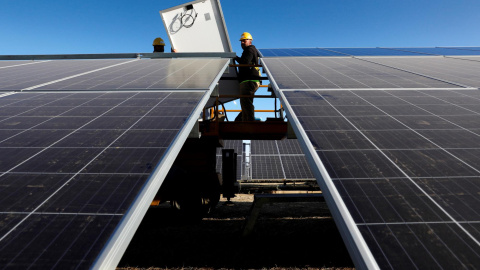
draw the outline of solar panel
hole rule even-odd
[[[466,60],[475,61],[479,62],[480,60],[480,56],[451,56],[451,58],[462,59]]]
[[[478,55],[474,52],[469,53],[453,48],[450,50],[443,50],[443,48],[382,48],[376,47],[378,48],[281,48],[259,49],[261,53],[262,57],[278,57],[321,56],[413,56],[437,54],[446,55]]]
[[[21,90],[36,86],[42,85],[46,83],[50,83],[55,81],[77,76],[84,73],[89,74],[97,70],[108,68],[118,65],[121,65],[134,60],[60,60],[56,61],[48,61],[34,62],[37,64],[11,66],[11,67],[0,70],[0,82],[1,80],[0,90],[6,91],[17,90]]]
[[[229,62],[225,59],[221,68],[216,61],[204,59],[206,80],[210,81],[205,88],[177,91],[171,89],[160,91],[92,91],[88,92],[68,91],[44,92],[33,90],[4,96],[0,98],[0,194],[0,263],[0,268],[55,268],[59,269],[76,268],[112,268],[116,266],[135,231],[209,97],[213,86]],[[59,76],[52,73],[45,73],[44,82],[72,74],[67,60],[51,66],[55,68],[62,66],[67,69]],[[180,72],[186,82],[194,75],[190,69]],[[88,64],[80,69],[74,68],[77,73],[97,66]],[[21,68],[30,71],[30,65]],[[87,74],[93,77],[96,71]]]
[[[271,72],[276,74],[275,81],[280,89],[344,89],[394,88],[447,88],[458,87],[457,85],[435,80],[418,75],[352,58],[330,58],[312,57],[301,58],[289,57],[287,58],[263,58],[262,62],[271,68]]]
[[[277,139],[276,144],[278,148],[278,151],[280,155],[292,155],[299,154],[303,155],[300,145],[296,139],[286,139],[282,140],[278,140]]]
[[[210,87],[214,78],[208,75],[223,67],[225,61],[221,59],[194,59],[180,58],[182,59],[114,60],[82,60],[60,61],[46,61],[40,64],[33,65],[12,67],[4,70],[0,73],[0,77],[3,82],[0,90],[77,90],[81,91],[90,90],[100,90],[104,91],[117,90],[137,90],[200,89],[206,89]],[[190,76],[185,78],[186,73]]]
[[[259,49],[260,53],[261,53],[262,57],[266,57],[289,56],[345,56],[345,54],[337,52],[326,50],[319,48],[290,48],[292,49],[286,48],[281,48],[275,49],[277,48],[273,49]]]
[[[400,48],[386,48],[376,47],[374,48],[270,48],[258,49],[263,57],[297,57],[328,56],[326,57],[335,56],[409,56],[432,55],[458,56],[471,55],[479,55],[480,47],[422,47]]]
[[[480,178],[480,149],[479,111],[480,91],[473,89],[466,89],[459,86],[451,89],[431,88],[432,84],[413,90],[403,85],[397,90],[386,90],[377,86],[370,90],[349,89],[325,90],[318,89],[306,90],[303,84],[297,84],[298,88],[284,82],[290,76],[304,76],[305,68],[298,68],[296,58],[280,59],[263,59],[265,69],[280,98],[329,206],[357,268],[374,269],[474,268],[480,264],[480,240],[479,227],[480,211],[478,197]],[[311,84],[331,78],[318,68],[305,77]],[[379,79],[390,81],[388,73],[375,75]],[[400,58],[415,67],[416,59]],[[307,62],[307,58],[297,60]]]
[[[469,50],[480,51],[480,47],[438,47],[441,48],[449,49],[462,50]]]
[[[315,179],[308,165],[304,155],[297,140],[291,139],[287,139],[285,140],[251,140],[252,174],[252,180],[268,180],[272,181],[285,180],[306,180]],[[277,173],[273,171],[277,169]]]
[[[441,57],[420,57],[418,58],[367,58],[368,61],[409,71],[435,78],[469,87],[480,87],[480,62]]]
[[[252,171],[252,179],[259,180],[281,180],[285,179],[285,175],[283,171],[281,161],[279,156],[271,156],[255,155],[250,156]]]
[[[255,140],[251,141],[251,154],[254,155],[278,155],[278,150],[277,145],[275,140]]]
[[[387,49],[402,50],[400,51],[413,52],[422,53],[434,55],[480,55],[480,51],[468,50],[461,50],[452,48],[448,48],[434,47],[436,48],[428,47],[412,47],[410,48],[385,48]]]
[[[0,69],[10,68],[19,66],[37,64],[44,62],[42,61],[26,61],[16,60],[12,60],[10,61],[1,61],[0,64]]]
[[[214,79],[208,75],[222,68],[224,65],[225,59],[220,59],[182,58],[180,59],[157,59],[137,60],[121,65],[112,66],[111,68],[100,70],[87,76],[81,76],[36,88],[38,90],[140,90],[177,89],[204,89],[209,88]],[[185,78],[185,73],[190,76]]]
[[[327,50],[335,52],[342,53],[347,55],[358,56],[366,56],[370,55],[379,56],[410,56],[421,55],[421,53],[415,52],[395,50],[393,50],[385,48],[324,48]]]
[[[300,154],[301,155],[282,155],[280,156],[283,169],[285,173],[285,180],[308,180],[315,179],[310,169],[306,159],[304,155]]]

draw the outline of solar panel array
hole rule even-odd
[[[410,48],[406,47],[407,48],[393,48],[391,49],[410,52],[425,53],[425,54],[438,55],[480,55],[480,51],[470,50],[463,50],[455,48],[445,48],[437,47],[433,48],[425,47]]]
[[[297,140],[291,139],[286,139],[284,140],[251,140],[251,156],[252,180],[271,180],[275,181],[282,180],[308,180],[315,179],[308,165],[304,155]]]
[[[347,57],[338,58],[312,57],[289,57],[287,58],[265,58],[265,62],[270,64],[276,75],[278,86],[282,89],[360,89],[383,88],[387,89],[410,88],[453,88],[458,87],[458,85],[433,79],[397,69],[392,68],[369,62]]]
[[[328,57],[335,56],[410,56],[433,55],[455,56],[472,55],[480,55],[480,49],[477,47],[422,47],[400,48],[384,48],[377,47],[373,48],[287,48],[261,49],[260,52],[262,57],[298,57],[305,56],[309,57],[314,56],[324,56]]]
[[[263,49],[262,48],[261,53],[263,57],[267,57],[288,56],[344,56],[344,54],[338,52],[320,49],[321,48],[292,48],[290,49]]]
[[[471,46],[473,47],[439,47],[441,48],[454,49],[467,50],[471,50],[480,51],[480,47],[475,47]]]
[[[373,63],[379,64],[390,67],[428,76],[428,77],[455,84],[459,86],[480,88],[480,71],[478,68],[478,62],[472,61],[458,61],[458,59],[439,57],[422,57],[401,59],[395,58],[372,58],[374,57],[363,60]],[[476,58],[480,61],[480,56]]]
[[[207,60],[198,58],[178,58],[180,59],[122,60],[115,59],[107,60],[77,60],[43,61],[38,64],[32,65],[13,66],[7,69],[3,69],[0,75],[1,86],[0,90],[82,90],[116,91],[121,90],[156,90],[179,89],[204,89],[209,87],[212,82],[210,73],[214,73],[223,67],[224,60],[218,59],[211,59]],[[17,74],[23,74],[20,81]]]
[[[114,268],[118,262],[184,142],[228,63],[227,59],[207,59],[119,60],[69,60],[33,62],[17,61],[1,62],[0,89],[4,92],[0,99],[0,269],[25,269],[30,268],[58,269]]]
[[[480,92],[478,86],[480,62],[460,59],[464,57],[410,56],[370,57],[329,57],[305,57],[263,58],[262,62],[275,90],[280,98],[328,204],[357,268],[362,269],[425,269],[429,268],[456,269],[474,269],[480,264]],[[440,50],[433,49],[429,53],[439,54]]]

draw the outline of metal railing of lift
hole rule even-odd
[[[236,98],[234,99],[243,98],[274,98],[274,110],[255,110],[255,112],[271,112],[275,114],[275,118],[284,119],[284,109],[280,103],[280,108],[278,108],[275,94],[272,89],[271,95],[221,95],[217,96],[215,102],[214,109],[210,111],[210,121],[219,121],[221,113],[224,115],[228,122],[227,112],[241,112],[241,110],[226,110],[224,104],[219,100],[222,98]],[[229,67],[264,67],[261,65],[237,64],[230,64]],[[237,80],[237,78],[233,77],[223,78],[224,79]],[[268,80],[268,77],[260,77],[259,80]],[[260,85],[259,87],[265,88],[270,86],[268,85]],[[205,111],[204,111],[203,117],[205,121],[206,114],[207,115]],[[222,109],[219,109],[220,104],[222,107]],[[279,117],[276,117],[278,113]]]

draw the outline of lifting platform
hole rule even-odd
[[[288,122],[280,121],[273,119],[262,122],[231,122],[209,121],[205,121],[200,124],[200,128],[203,136],[217,136],[226,140],[281,140],[287,137],[288,129]]]

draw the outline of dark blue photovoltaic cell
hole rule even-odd
[[[346,56],[345,54],[326,50],[319,48],[286,48],[284,49],[259,49],[259,50],[262,55],[262,57],[274,57],[295,56]]]
[[[274,77],[270,79],[275,82],[280,89],[344,89],[357,88],[361,89],[372,88],[446,88],[459,87],[455,85],[397,69],[392,68],[367,61],[348,57],[348,58],[303,57],[302,57],[285,57],[281,58],[265,58],[261,60],[267,70]]]
[[[461,50],[441,48],[437,48],[417,47],[408,47],[404,48],[391,48],[389,49],[393,49],[405,51],[422,53],[434,55],[480,55],[480,51],[466,50]]]
[[[223,148],[218,146],[216,155],[219,156],[223,155],[222,154],[222,149],[234,149],[234,152],[238,154],[238,155],[242,155],[243,153],[243,141],[241,140],[224,140],[224,143]]]
[[[25,65],[18,66],[0,69],[0,90],[19,90],[61,79],[98,69],[125,63],[132,60],[121,60],[111,59],[109,60],[67,60],[45,61],[40,61],[35,64]]]
[[[311,171],[304,155],[281,155],[281,159],[283,168],[285,172],[285,180],[299,180],[314,179],[313,173]]]
[[[181,59],[149,59],[117,60],[58,60],[37,62],[37,64],[23,65],[0,69],[0,90],[8,91],[31,90],[77,90],[81,91],[92,90],[108,91],[115,90],[156,90],[161,89],[165,90],[174,89],[209,89],[221,68],[225,68],[228,60],[219,58],[207,59]]]
[[[8,67],[13,67],[23,65],[30,65],[35,64],[42,63],[42,61],[16,60],[9,60],[5,61],[0,61],[0,68],[2,69]]]
[[[279,156],[266,156],[252,155],[251,157],[252,175],[252,179],[259,180],[273,180],[271,179],[280,180],[285,179],[282,168],[280,158]]]
[[[450,56],[459,55],[480,55],[480,47],[422,47],[400,48],[385,48],[378,47],[374,48],[267,48],[259,49],[263,57],[289,57],[312,56],[410,56],[433,55],[445,55]]]
[[[276,141],[272,140],[254,140],[252,141],[251,142],[251,148],[250,150],[252,155],[278,155],[278,151]]]
[[[462,50],[469,50],[480,51],[480,47],[438,47],[441,48],[449,49]]]
[[[285,139],[283,140],[277,141],[276,140],[280,156],[281,155],[288,155],[292,154],[294,155],[299,154],[303,155],[303,152],[297,139]]]
[[[458,84],[462,86],[480,88],[480,62],[441,57],[428,57],[408,58],[402,57],[388,58],[374,57],[366,59],[368,61],[392,67],[410,71],[430,77]]]
[[[420,53],[410,52],[394,50],[391,50],[383,48],[324,48],[327,50],[345,54],[355,56],[414,56],[423,55]]]
[[[300,180],[313,179],[314,177],[308,165],[304,155],[297,140],[293,139],[286,139],[282,140],[253,140],[251,141],[252,171],[252,180],[277,180],[281,179],[292,180]],[[276,167],[279,168],[278,174],[272,173],[272,168]],[[262,177],[257,179],[256,177]]]
[[[89,269],[92,263],[101,251],[103,246],[109,239],[109,234],[114,231],[115,227],[122,220],[123,215],[81,214],[74,213],[59,215],[44,213],[46,214],[35,214],[28,218],[30,222],[21,223],[19,227],[3,240],[0,249],[0,266],[4,269],[72,269],[72,265],[78,269]],[[8,226],[1,226],[0,228],[9,229],[12,224],[18,224],[21,220],[25,218],[24,214],[8,213],[10,214],[0,213],[0,220],[5,221]],[[96,231],[98,238],[92,239],[88,235]],[[65,239],[70,239],[72,243],[66,243]],[[0,229],[0,232],[3,236],[5,231]],[[102,227],[102,231],[98,230]]]
[[[40,87],[35,90],[100,90],[105,91],[118,89],[129,90],[134,90],[183,89],[208,89],[218,73],[218,70],[224,68],[227,60],[225,59],[179,59],[148,59],[136,60],[123,65],[116,66],[96,72]]]

